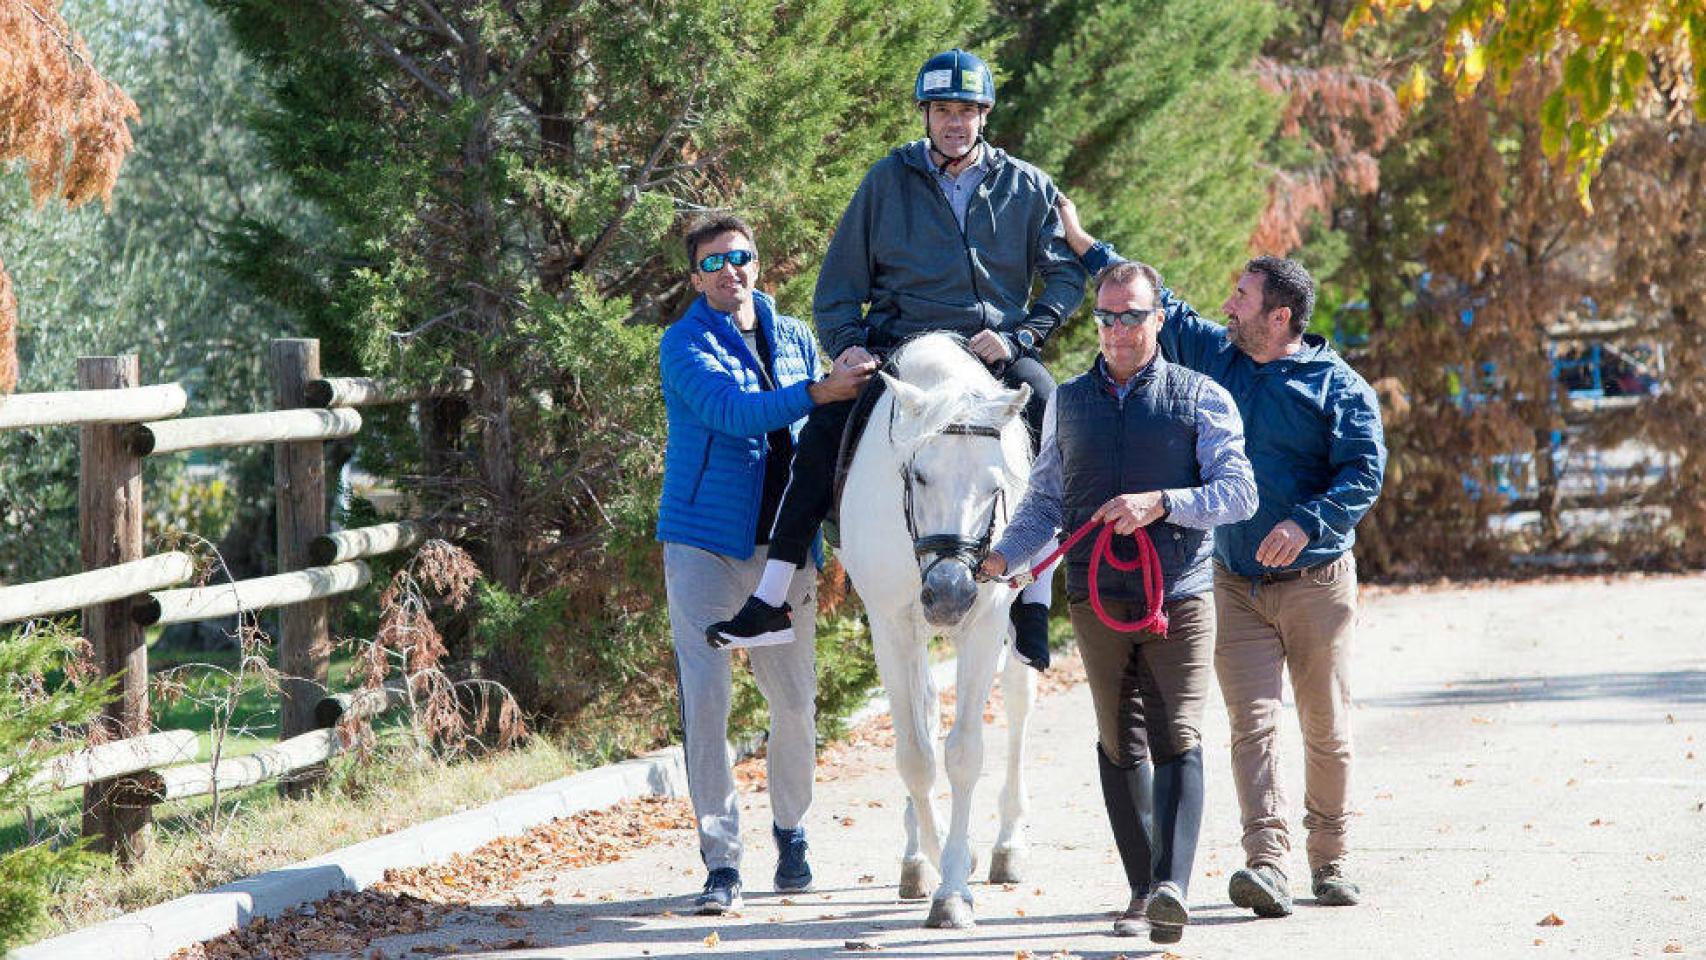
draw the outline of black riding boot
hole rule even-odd
[[[1102,792],[1110,825],[1125,872],[1134,897],[1146,896],[1151,886],[1152,852],[1151,794],[1152,790],[1150,764],[1144,762],[1130,768],[1122,768],[1108,760],[1098,744],[1097,752]]]
[[[1153,773],[1154,827],[1154,875],[1156,882],[1170,881],[1177,884],[1182,894],[1187,892],[1200,832],[1204,803],[1204,778],[1201,747],[1195,747],[1169,760],[1155,765]]]

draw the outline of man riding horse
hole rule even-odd
[[[898,148],[871,168],[855,194],[830,241],[812,305],[820,338],[837,367],[868,364],[912,336],[937,330],[962,334],[971,349],[1007,386],[1029,385],[1033,394],[1025,413],[1034,445],[1054,382],[1039,358],[1042,343],[1082,301],[1086,273],[1064,241],[1055,201],[1059,193],[1048,175],[988,144],[981,136],[995,99],[994,80],[982,59],[957,49],[931,57],[916,76],[915,95],[927,136]],[[713,624],[706,632],[711,646],[761,644],[792,629],[786,591],[830,509],[836,456],[853,401],[820,405],[811,411],[794,454],[790,479],[771,532],[767,563],[757,589],[733,619]],[[1012,606],[1016,654],[1040,670],[1047,666],[1049,578],[1040,577]],[[1043,278],[1042,293],[1030,299],[1034,278]]]

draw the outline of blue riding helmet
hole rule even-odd
[[[915,100],[920,102],[933,101],[959,101],[991,106],[995,103],[995,88],[992,75],[986,63],[975,55],[956,48],[931,57],[922,67],[915,82]]]

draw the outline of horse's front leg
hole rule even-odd
[[[1008,653],[1002,675],[1002,691],[1007,724],[1007,755],[1006,776],[1000,797],[1000,830],[992,853],[989,877],[990,883],[1013,883],[1021,881],[1028,847],[1025,836],[1025,817],[1029,806],[1024,775],[1027,729],[1036,691],[1036,672]]]
[[[945,744],[946,771],[953,791],[947,839],[942,853],[942,881],[935,894],[926,926],[964,928],[975,925],[968,879],[975,865],[969,837],[972,802],[977,781],[982,774],[984,755],[982,714],[988,699],[1001,649],[996,614],[986,613],[965,626],[957,652],[955,722]]]
[[[901,899],[922,899],[928,895],[942,854],[941,828],[931,796],[937,778],[934,746],[939,724],[939,704],[924,644],[917,639],[914,630],[874,611],[868,611],[879,675],[888,696],[895,739],[896,767],[907,792],[904,820],[906,835],[899,892]]]

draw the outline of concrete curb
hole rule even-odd
[[[177,899],[11,951],[8,960],[166,960],[177,950],[243,927],[257,917],[271,917],[341,890],[360,891],[381,880],[387,870],[417,867],[469,852],[499,837],[516,834],[548,821],[643,796],[685,796],[687,776],[681,749],[677,746],[554,781],[471,810],[443,817],[288,866]],[[886,695],[879,689],[849,719],[854,726],[887,710]],[[937,665],[933,671],[941,688],[953,683],[952,660]],[[738,753],[749,756],[759,741],[739,744]]]

